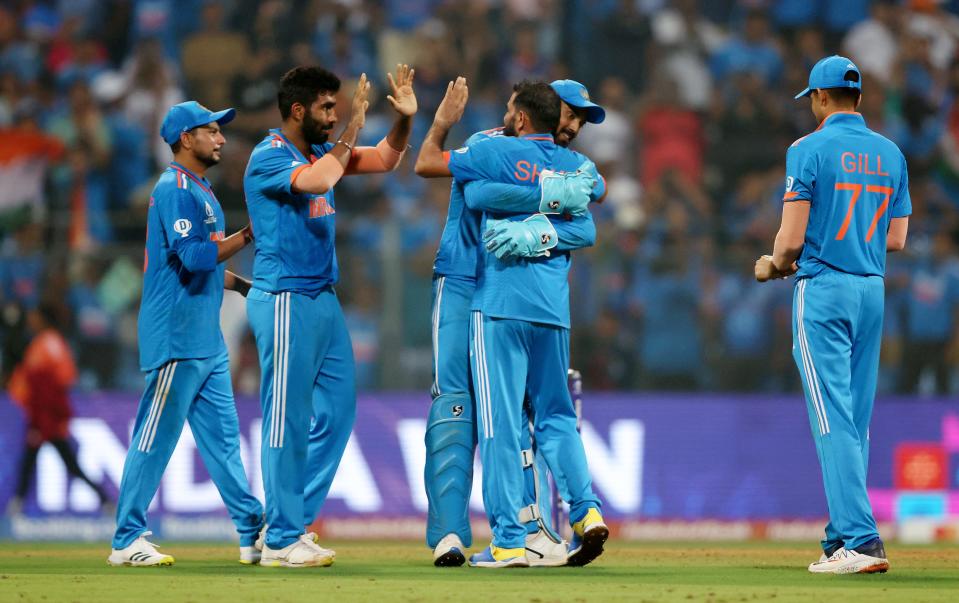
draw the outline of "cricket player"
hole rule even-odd
[[[857,108],[861,99],[861,71],[847,58],[834,55],[820,60],[810,71],[808,87],[795,98],[810,97],[812,112],[820,124],[816,131],[794,142],[787,151],[786,184],[781,228],[776,237],[772,256],[763,256],[755,263],[755,276],[760,282],[796,274],[793,309],[793,355],[801,375],[810,422],[823,477],[829,513],[820,561],[809,565],[809,572],[842,574],[886,572],[889,566],[872,511],[866,488],[869,446],[869,426],[877,383],[883,314],[886,253],[904,249],[911,210],[906,161],[895,144],[868,128]]]
[[[263,507],[251,493],[240,457],[239,428],[230,378],[228,356],[220,328],[220,310],[224,287],[245,294],[250,283],[226,270],[222,264],[254,238],[249,226],[226,238],[224,213],[204,173],[220,161],[222,148],[226,141],[220,127],[236,117],[233,109],[212,112],[193,100],[172,106],[161,125],[161,136],[174,152],[174,160],[161,175],[150,197],[144,266],[144,284],[138,326],[141,369],[146,373],[146,388],[139,403],[131,443],[124,466],[117,509],[117,526],[108,563],[115,566],[146,566],[173,565],[174,557],[160,553],[147,539],[146,512],[181,433],[184,420],[188,420],[202,458],[227,507],[240,535],[240,563],[257,563],[260,555],[253,545],[263,524]]]
[[[426,435],[427,459],[424,479],[429,503],[427,523],[427,543],[433,550],[434,564],[438,566],[459,566],[465,562],[464,550],[472,543],[468,506],[471,489],[474,450],[476,443],[474,398],[470,381],[468,344],[469,332],[469,308],[475,288],[482,209],[507,211],[511,208],[528,216],[539,212],[543,198],[558,199],[562,206],[546,211],[582,213],[590,199],[593,177],[585,172],[540,179],[540,188],[486,181],[452,184],[447,221],[434,265],[432,322],[433,330],[434,379],[431,390],[432,402]],[[545,465],[540,454],[534,462],[527,456],[528,471],[533,474],[530,500],[536,503],[527,506],[531,521],[526,543],[527,557],[531,565],[562,565],[566,563],[566,545],[548,529],[549,504],[544,500],[548,487],[545,477]],[[562,114],[555,141],[565,148],[577,135],[586,122],[601,123],[605,115],[603,109],[591,102],[584,86],[571,80],[559,80],[550,84],[562,98]],[[556,223],[559,249],[573,249],[578,241],[588,241],[578,222],[562,220]],[[502,135],[502,127],[474,134],[467,139],[466,147],[489,137]],[[523,241],[517,236],[501,250],[519,247]],[[465,205],[468,189],[471,206],[480,208],[476,212]]]
[[[339,279],[334,243],[336,210],[333,187],[343,175],[394,170],[406,150],[417,102],[412,86],[414,71],[404,64],[388,77],[392,93],[387,98],[398,115],[389,134],[374,147],[356,147],[356,139],[365,122],[370,86],[364,73],[360,78],[353,96],[349,122],[334,143],[328,139],[337,122],[336,95],[341,85],[338,77],[320,67],[302,66],[288,71],[280,80],[278,104],[283,122],[255,147],[245,173],[244,186],[251,222],[257,235],[253,286],[247,298],[248,315],[258,348],[261,371],[261,403],[263,415],[262,459],[267,525],[261,565],[275,567],[329,566],[336,553],[318,546],[304,530],[324,501],[354,424],[356,400],[354,358],[344,317],[333,287]]]
[[[537,442],[553,474],[563,475],[570,493],[575,540],[570,546],[570,561],[599,555],[608,533],[599,513],[600,504],[592,489],[582,443],[575,429],[575,414],[566,385],[568,362],[568,252],[557,250],[557,234],[551,220],[542,214],[527,218],[484,211],[482,228],[486,252],[471,306],[471,351],[472,377],[476,393],[480,455],[484,466],[483,495],[494,538],[489,548],[469,559],[472,566],[493,568],[529,566],[524,547],[527,531],[521,513],[524,501],[523,400],[528,395],[533,411]],[[448,128],[460,118],[467,96],[465,80],[459,77],[448,89],[416,163],[420,175],[452,175],[457,182],[488,180],[536,187],[541,170],[575,171],[587,161],[583,156],[557,146],[552,139],[560,118],[560,102],[556,92],[545,83],[520,83],[508,103],[503,136],[488,138],[448,154],[441,150]],[[588,225],[588,239],[579,247],[592,244],[596,232],[588,212],[579,217]],[[514,231],[525,231],[521,248],[513,249]],[[548,209],[555,202],[543,198]]]

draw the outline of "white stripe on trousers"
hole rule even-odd
[[[804,296],[807,279],[801,279],[797,284],[798,291],[797,310],[797,331],[807,387],[819,422],[821,436],[830,432],[828,421],[811,352],[809,348],[804,325]]]
[[[290,292],[281,292],[275,297],[274,318],[273,392],[271,407],[270,447],[282,448],[285,434],[285,419],[289,350]]]
[[[442,393],[439,384],[439,370],[438,366],[439,352],[439,334],[440,310],[442,299],[443,289],[446,277],[440,277],[438,280],[436,298],[432,318],[432,338],[434,361],[434,381],[431,390],[431,394],[434,398]]]
[[[143,428],[138,448],[142,452],[149,453],[156,435],[157,427],[163,411],[178,361],[172,361],[160,369],[157,378],[156,386],[149,414]]]
[[[477,371],[477,377],[475,386],[477,398],[480,403],[480,409],[483,419],[485,438],[490,439],[494,437],[491,406],[489,381],[485,350],[485,336],[483,330],[483,318],[481,312],[475,310],[473,314],[474,322],[474,352]]]

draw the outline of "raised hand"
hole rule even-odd
[[[406,64],[397,64],[396,77],[389,73],[387,75],[391,91],[387,98],[393,107],[399,114],[407,117],[411,117],[417,112],[418,106],[414,91],[412,86],[415,70],[411,68]]]
[[[369,106],[368,97],[370,89],[370,84],[364,72],[360,77],[353,95],[351,106],[351,111],[350,124],[358,128],[364,128],[366,112]]]
[[[458,122],[464,113],[468,98],[468,90],[466,79],[460,76],[453,82],[449,83],[446,93],[435,114],[434,122],[449,127]]]

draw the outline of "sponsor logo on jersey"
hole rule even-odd
[[[180,218],[174,222],[174,229],[182,238],[186,238],[188,234],[192,228],[192,223],[187,219]]]
[[[313,196],[310,201],[310,219],[319,218],[335,214],[335,208],[331,205],[330,205],[325,196]]]

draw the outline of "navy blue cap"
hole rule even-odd
[[[605,110],[600,106],[590,101],[588,90],[584,85],[574,80],[565,79],[553,81],[550,85],[565,103],[578,108],[583,108],[587,110],[586,116],[587,122],[598,124],[603,122],[605,118]]]
[[[163,121],[160,130],[160,134],[164,141],[171,145],[178,141],[181,133],[187,132],[197,127],[216,122],[221,125],[228,123],[234,119],[236,114],[235,110],[231,108],[215,112],[211,111],[196,101],[187,101],[170,107]]]
[[[836,54],[819,60],[810,71],[808,87],[793,98],[798,99],[809,95],[813,89],[854,88],[861,91],[861,74],[859,68],[848,58]],[[847,79],[847,75],[853,71],[857,77]]]

